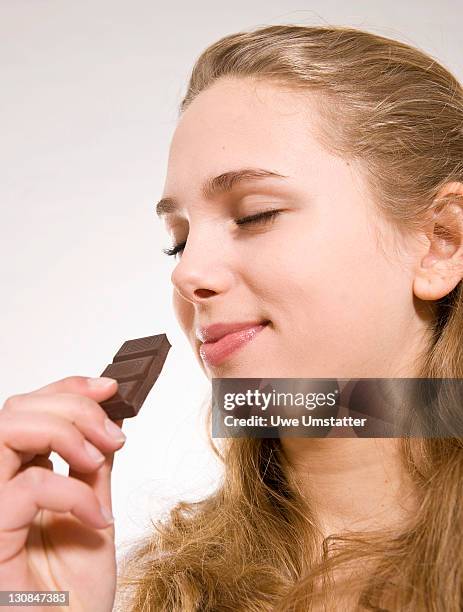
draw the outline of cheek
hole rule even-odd
[[[175,315],[181,327],[185,333],[189,332],[191,330],[194,323],[194,309],[192,304],[186,300],[181,297],[175,290],[173,293],[172,302]]]
[[[276,240],[262,241],[259,257],[250,258],[247,270],[248,280],[269,308],[269,316],[280,320],[284,327],[312,324],[309,331],[313,335],[313,326],[323,325],[324,333],[329,329],[336,334],[357,320],[377,312],[378,303],[389,308],[391,299],[391,281],[397,280],[397,272],[392,270],[379,251],[372,235],[360,220],[355,223],[329,223],[323,218],[317,222],[305,223],[304,219],[296,225],[292,224],[285,233],[281,232]]]

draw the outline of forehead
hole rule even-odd
[[[181,117],[174,133],[170,147],[165,191],[169,192],[193,176],[201,177],[212,174],[218,174],[232,165],[270,167],[276,167],[284,171],[294,170],[323,153],[314,135],[316,115],[314,105],[307,94],[286,90],[274,84],[246,79],[227,79],[218,81],[197,96]]]

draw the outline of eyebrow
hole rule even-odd
[[[270,178],[286,179],[288,177],[273,171],[260,168],[242,168],[240,169],[228,171],[212,178],[207,179],[202,187],[202,195],[206,200],[210,200],[219,195],[232,191],[237,185],[247,181],[260,180]],[[168,196],[161,199],[156,205],[156,213],[158,217],[175,212],[178,207],[177,201],[173,198]]]

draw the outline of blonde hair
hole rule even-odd
[[[385,600],[395,610],[460,612],[463,608],[463,439],[456,438],[400,439],[403,463],[420,493],[419,509],[400,534],[384,531],[350,535],[334,534],[320,541],[317,519],[309,499],[303,497],[287,464],[278,439],[224,439],[219,447],[209,442],[224,464],[223,481],[214,493],[198,503],[179,502],[170,512],[169,520],[156,523],[154,532],[126,559],[119,583],[119,594],[126,597],[124,609],[143,611],[308,611],[317,597],[335,609],[330,597],[333,575],[341,567],[374,568],[374,572],[357,571],[355,579],[360,591],[356,609],[382,611]],[[208,47],[196,61],[181,108],[181,114],[201,92],[222,78],[255,79],[309,93],[319,112],[318,133],[322,144],[338,156],[358,162],[378,209],[402,231],[419,230],[430,210],[457,196],[439,197],[440,191],[448,182],[463,181],[463,89],[454,76],[434,59],[419,50],[401,42],[352,28],[275,25],[229,35]],[[438,308],[419,376],[435,378],[463,378],[463,298],[461,282],[437,304]]]

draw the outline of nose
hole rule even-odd
[[[233,283],[234,276],[231,267],[230,256],[226,254],[223,241],[217,239],[213,240],[211,236],[198,235],[193,239],[191,232],[180,259],[171,276],[172,283],[177,293],[184,299],[192,303],[203,303],[215,296],[222,295],[229,291]]]

